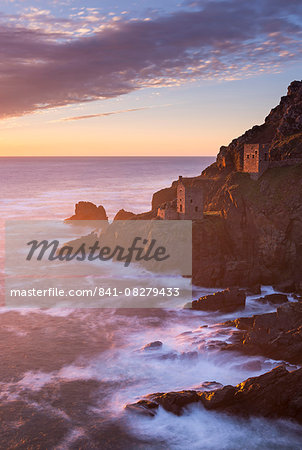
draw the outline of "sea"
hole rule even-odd
[[[261,304],[249,295],[245,311],[230,314],[197,312],[184,308],[184,304],[160,308],[74,308],[70,306],[58,308],[16,308],[1,304],[0,313],[1,352],[0,377],[0,448],[31,449],[228,449],[301,449],[302,428],[293,422],[255,417],[244,419],[206,410],[199,405],[193,405],[181,416],[176,416],[160,408],[155,418],[133,414],[124,407],[151,393],[190,389],[203,390],[207,386],[234,385],[252,376],[257,376],[277,366],[280,362],[258,356],[249,356],[220,350],[221,342],[228,342],[236,331],[233,327],[221,327],[221,323],[231,318],[273,311],[275,307]],[[0,158],[1,273],[4,278],[5,246],[5,221],[54,220],[62,221],[73,214],[75,204],[80,201],[88,201],[104,206],[110,221],[121,208],[136,213],[150,210],[152,193],[168,186],[181,175],[185,177],[196,176],[214,161],[213,157],[43,157],[37,158]],[[194,286],[193,292],[196,297],[216,291]],[[163,344],[152,349],[145,345],[158,340]],[[262,286],[262,295],[273,292],[271,286]]]

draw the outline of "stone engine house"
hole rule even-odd
[[[177,196],[176,200],[170,202],[166,202],[158,208],[157,216],[162,219],[167,220],[199,220],[203,218],[204,202],[203,195],[203,191],[201,186],[195,186],[191,184],[189,180],[185,180],[180,175],[177,186]]]
[[[250,173],[253,178],[257,178],[263,174],[269,167],[270,163],[269,159],[269,144],[262,144],[259,143],[255,144],[244,144],[243,167],[243,172]]]

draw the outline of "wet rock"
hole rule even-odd
[[[234,387],[227,387],[208,393],[202,393],[201,400],[204,406],[208,409],[222,410],[222,411],[234,414],[247,416],[254,415],[268,417],[281,417],[292,418],[302,423],[302,396],[300,391],[300,387],[302,383],[302,368],[292,372],[288,372],[284,366],[279,366],[269,372],[257,377],[250,378]]]
[[[276,304],[280,304],[288,302],[288,298],[287,295],[274,293],[275,294],[270,294],[260,298],[256,299],[258,301],[262,303],[269,303]]]
[[[260,416],[274,418],[290,418],[302,423],[302,395],[301,391],[302,379],[302,368],[291,372],[281,365],[271,371],[257,377],[249,378],[236,386],[226,386],[214,390],[201,392],[193,390],[174,392],[150,394],[147,399],[128,406],[127,409],[136,411],[137,408],[146,409],[153,416],[158,406],[162,406],[165,410],[178,415],[182,414],[185,408],[192,403],[201,403],[207,410],[214,410],[247,417],[250,416]]]
[[[287,281],[289,282],[285,282],[277,284],[273,286],[275,290],[286,293],[290,293],[295,292],[296,288],[295,283],[291,282],[293,281]]]
[[[260,371],[262,368],[262,362],[259,360],[252,360],[250,361],[246,361],[248,362],[235,366],[240,370],[256,371]]]
[[[216,311],[214,310],[226,311],[226,312],[244,308],[245,306],[246,296],[244,291],[235,288],[233,289],[228,289],[209,295],[201,297],[199,299],[192,302],[192,309],[198,310],[209,311]]]
[[[257,285],[251,286],[245,290],[247,296],[248,295],[256,295],[261,294],[261,285],[259,284],[255,284]]]
[[[161,348],[163,344],[162,343],[161,341],[156,341],[149,343],[145,345],[142,349],[143,350],[155,350]]]
[[[175,360],[179,358],[179,357],[178,353],[174,352],[170,352],[168,353],[162,354],[158,356],[158,359],[163,360]]]
[[[159,405],[157,403],[147,400],[141,400],[136,403],[127,405],[126,405],[125,409],[133,413],[138,414],[154,417],[158,408]]]
[[[194,389],[198,390],[207,391],[216,389],[224,387],[223,386],[222,384],[215,381],[207,381],[202,383]]]
[[[196,359],[198,356],[198,352],[196,351],[190,351],[186,352],[182,352],[180,355],[180,359]]]
[[[127,211],[126,211],[123,209],[122,209],[118,211],[113,220],[115,221],[118,220],[130,220],[135,217],[135,214],[131,212]]]
[[[238,350],[250,354],[261,354],[273,359],[287,361],[293,364],[302,364],[302,302],[288,302],[278,307],[276,312],[256,315],[250,318],[238,318],[232,322],[238,328],[242,330],[241,341],[226,346],[225,349],[230,350]]]
[[[214,340],[206,340],[200,344],[198,348],[199,348],[200,351],[214,351],[219,350],[225,347],[226,343],[220,340],[216,340],[212,339]]]
[[[193,390],[185,390],[179,392],[157,393],[150,396],[149,397],[151,401],[163,407],[166,411],[171,412],[177,415],[181,415],[185,407],[200,400],[200,394]]]
[[[94,203],[82,201],[79,201],[75,206],[75,214],[66,220],[66,221],[75,220],[103,220],[108,221],[108,218],[105,210],[103,206],[101,205],[97,207]]]

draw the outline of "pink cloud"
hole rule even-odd
[[[19,116],[42,109],[120,96],[141,88],[151,86],[180,84],[189,80],[216,78],[238,78],[255,74],[260,69],[270,71],[301,58],[301,8],[297,3],[293,9],[283,1],[263,0],[249,4],[235,0],[218,2],[202,2],[202,8],[196,11],[182,11],[145,21],[130,21],[125,14],[122,19],[101,28],[102,23],[98,24],[99,31],[82,37],[56,32],[54,28],[46,27],[55,20],[44,13],[45,31],[16,23],[0,25],[0,118]],[[291,15],[286,15],[287,8]]]

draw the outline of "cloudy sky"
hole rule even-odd
[[[192,0],[140,0],[135,2],[125,0],[2,0],[0,4],[0,148],[3,155],[214,155],[224,145],[254,124],[261,123],[269,111],[285,93],[290,80],[302,78],[302,0]]]

